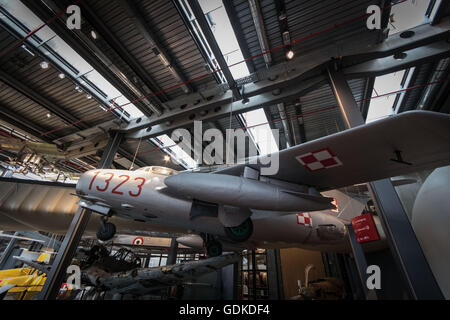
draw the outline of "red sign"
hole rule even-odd
[[[366,213],[356,217],[351,220],[353,228],[355,232],[356,238],[359,243],[363,243],[368,242],[375,241],[380,239],[373,217],[370,213]]]

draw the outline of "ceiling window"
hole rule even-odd
[[[409,0],[398,4],[394,4],[391,8],[391,15],[390,21],[388,25],[389,30],[389,34],[392,35],[412,28],[427,22],[426,15],[428,9],[431,4],[435,7],[429,11],[434,11],[438,6],[436,2],[440,1],[420,0]]]
[[[376,77],[374,84],[374,87],[371,99],[367,116],[366,123],[381,119],[389,116],[393,114],[393,106],[396,96],[395,94],[392,94],[384,96],[385,94],[403,89],[401,85],[405,70],[401,71],[392,73]]]

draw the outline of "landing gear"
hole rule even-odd
[[[249,239],[252,234],[253,230],[253,224],[250,218],[247,218],[243,223],[238,226],[234,227],[224,227],[226,235],[227,235],[230,240],[237,242],[243,242]]]
[[[206,250],[209,257],[216,257],[221,255],[222,253],[222,246],[220,242],[216,240],[208,240],[206,244]]]
[[[107,218],[103,217],[102,216],[100,226],[97,232],[97,238],[102,241],[106,241],[112,239],[114,236],[116,232],[116,228],[114,224],[112,223],[107,222]]]

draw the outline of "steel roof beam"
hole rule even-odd
[[[177,128],[188,127],[192,125],[193,120],[204,121],[209,121],[221,118],[246,112],[282,102],[290,101],[315,89],[322,85],[326,84],[326,80],[322,75],[286,89],[279,93],[264,93],[254,97],[246,104],[244,104],[240,101],[231,102],[230,98],[227,103],[220,106],[220,107],[202,114],[200,113],[195,116],[195,118],[184,117],[151,126],[151,127],[134,132],[129,132],[125,137],[131,139],[149,138],[159,136],[159,135],[169,133]]]
[[[218,45],[213,33],[200,5],[197,0],[187,0],[197,21],[213,53],[215,58],[220,66],[221,70],[225,77],[229,86],[232,90],[235,98],[237,99],[241,99],[241,95],[234,79],[228,66]]]
[[[258,0],[249,0],[249,5],[256,31],[261,50],[261,52],[267,52],[270,48],[265,31],[263,18],[261,12],[260,5]],[[272,57],[269,51],[263,55],[267,67],[271,67],[270,66],[272,62]]]
[[[367,76],[377,76],[394,72],[424,63],[430,61],[435,61],[450,56],[450,44],[446,41],[442,41],[401,52],[406,54],[406,57],[400,60],[396,60],[393,56],[389,56],[368,61],[351,67],[345,68],[345,74],[347,79],[359,78],[363,78]]]
[[[422,45],[427,42],[435,41],[447,35],[450,29],[450,18],[436,27],[429,26],[421,26],[414,28],[416,35],[409,39],[393,36],[381,44],[359,47],[362,45],[361,40],[349,43],[346,48],[344,57],[339,61],[344,66],[343,70],[348,78],[374,76],[382,73],[380,69],[385,73],[392,70],[405,68],[405,65],[415,64],[424,59],[427,59],[427,54],[445,54],[448,44],[442,42],[424,47],[411,50],[404,60],[395,60],[391,55],[396,52]],[[300,56],[289,62],[274,66],[263,73],[267,80],[263,80],[245,85],[245,96],[249,98],[266,92],[294,86],[300,82],[319,75],[326,69],[330,62],[330,57],[339,56],[338,49],[333,46]],[[142,129],[180,117],[188,117],[195,113],[217,108],[231,101],[232,95],[230,91],[223,93],[215,88],[203,94],[203,96],[211,95],[209,101],[202,101],[201,96],[197,93],[168,102],[172,110],[159,117],[133,119],[124,130],[134,131]],[[361,64],[354,65],[353,61],[368,61]],[[356,49],[358,54],[350,56]],[[347,69],[344,65],[350,65]],[[376,61],[384,61],[382,63]]]
[[[304,122],[304,118],[302,115],[301,117],[297,117],[297,120],[300,138],[302,140],[299,142],[303,143],[307,142],[306,132]],[[296,114],[303,114],[302,107],[299,101],[297,101],[294,106],[295,108]]]
[[[141,10],[139,10],[137,2],[128,0],[120,0],[120,3],[127,12],[129,17],[138,28],[141,34],[149,44],[156,56],[158,56],[163,64],[169,71],[177,82],[184,82],[187,80],[184,74],[179,68],[174,60],[168,52],[166,48],[162,45],[157,37],[153,32],[151,27],[149,26],[144,17]],[[181,86],[182,90],[186,93],[189,93],[193,91],[190,85],[186,84]]]
[[[285,106],[283,102],[277,104],[277,107],[283,127],[285,136],[287,142],[287,146],[288,148],[294,145],[293,140],[290,124],[291,123],[287,116]]]
[[[392,6],[390,6],[391,2],[391,0],[380,0],[379,3],[379,7],[382,8],[389,7],[386,9],[382,10],[381,17],[381,21],[380,30],[377,30],[378,34],[378,42],[381,42],[385,40],[389,35],[389,25],[391,13]]]
[[[365,43],[361,40],[346,43],[341,49],[331,46],[297,57],[291,61],[276,65],[263,72],[258,72],[257,78],[259,81],[245,85],[245,96],[249,98],[272,91],[287,90],[313,78],[321,75],[331,62],[330,57],[343,56],[339,61],[345,73],[348,69],[355,71],[359,67],[355,64],[387,57],[389,58],[389,68],[394,68],[395,64],[399,64],[399,68],[404,68],[403,61],[391,58],[392,54],[425,45],[447,37],[450,29],[450,18],[446,18],[438,26],[423,25],[413,28],[415,35],[411,38],[405,39],[397,35],[392,36],[381,44],[373,44]],[[181,98],[172,100],[167,103],[172,109],[160,117],[139,118],[131,120],[129,124],[123,125],[121,129],[128,132],[130,137],[133,132],[162,124],[166,127],[172,127],[173,122],[182,118],[188,119],[191,121],[200,119],[206,113],[214,113],[223,106],[228,106],[232,100],[233,96],[229,90],[225,92],[216,86],[199,93],[193,93]],[[249,111],[244,104],[238,103],[240,112]],[[364,77],[373,76],[374,74],[368,73]],[[437,49],[436,45],[429,48]],[[375,73],[379,70],[372,70]]]

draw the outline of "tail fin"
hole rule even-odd
[[[365,207],[368,200],[368,196],[363,194],[357,194],[349,192],[343,188],[324,192],[323,193],[324,196],[330,197],[334,198],[333,204],[336,206],[336,210],[330,210],[330,213],[334,214],[337,217],[347,222],[350,222],[352,218],[360,215]]]

